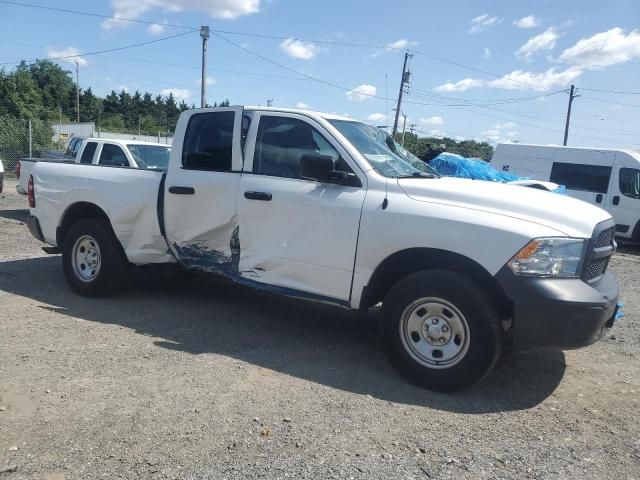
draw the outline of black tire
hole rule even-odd
[[[72,289],[80,295],[92,297],[108,295],[116,292],[122,287],[127,276],[128,262],[120,244],[107,221],[99,218],[90,218],[81,220],[74,224],[64,238],[62,252],[63,268],[65,276]],[[75,245],[82,238],[86,238],[87,236],[91,237],[97,245],[99,250],[100,263],[94,278],[83,280],[75,270],[72,258]]]
[[[383,302],[384,339],[391,362],[409,381],[427,389],[445,392],[457,391],[471,386],[482,380],[494,367],[501,354],[504,336],[500,315],[485,291],[472,280],[463,274],[444,270],[428,270],[412,274],[399,281],[388,293]],[[454,336],[453,324],[446,320],[439,325],[447,324],[448,340],[430,338],[431,323],[439,321],[437,315],[427,317],[419,302],[428,298],[434,301],[443,300],[456,310],[455,317],[457,324],[465,326],[465,333]],[[451,366],[442,366],[435,355],[440,347],[434,346],[432,341],[440,342],[461,351],[451,361]],[[409,317],[423,323],[419,331],[409,332],[412,327],[405,327]],[[419,345],[434,357],[428,358],[424,354],[422,363],[415,358],[421,355],[414,352],[418,349],[412,345]],[[446,317],[452,312],[446,307],[442,311]],[[461,336],[464,340],[465,351],[461,346]],[[448,344],[453,341],[457,346]],[[424,320],[419,315],[425,315]]]

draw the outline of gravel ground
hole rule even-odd
[[[277,297],[202,277],[165,277],[157,270],[137,271],[127,292],[109,299],[86,299],[72,293],[63,278],[59,256],[46,256],[23,224],[27,198],[14,193],[14,182],[8,179],[0,203],[0,479],[46,479],[143,478],[157,479],[280,478],[481,479],[485,478],[640,479],[639,363],[640,325],[640,249],[622,248],[612,262],[620,283],[626,316],[618,322],[604,341],[578,351],[519,353],[476,388],[454,395],[436,394],[405,383],[387,363],[377,339],[375,314],[364,315]]]

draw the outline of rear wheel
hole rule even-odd
[[[66,279],[75,292],[85,296],[97,296],[110,294],[118,290],[127,274],[127,259],[119,243],[107,221],[95,218],[91,218],[78,221],[72,226],[65,238],[63,244],[63,266]]]
[[[410,381],[426,388],[439,391],[454,391],[468,387],[480,381],[491,371],[500,355],[503,342],[503,334],[499,313],[484,290],[469,278],[459,273],[442,270],[417,272],[403,279],[390,290],[383,302],[386,344],[391,361]]]

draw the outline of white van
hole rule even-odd
[[[616,235],[620,237],[640,241],[640,150],[604,149],[518,144],[499,144],[496,148],[491,163],[494,168],[537,180],[550,181],[566,186],[568,195],[601,207],[606,210],[613,216],[616,223]]]

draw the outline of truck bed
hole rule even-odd
[[[163,263],[176,261],[169,250],[160,229],[158,213],[158,195],[164,172],[156,170],[150,170],[46,161],[38,161],[31,172],[38,195],[35,211],[39,212],[38,217],[42,219],[41,226],[43,235],[47,243],[57,246],[57,228],[61,225],[64,215],[72,208],[77,208],[79,204],[92,204],[101,208],[111,221],[115,234],[124,248],[129,261],[134,264]]]

